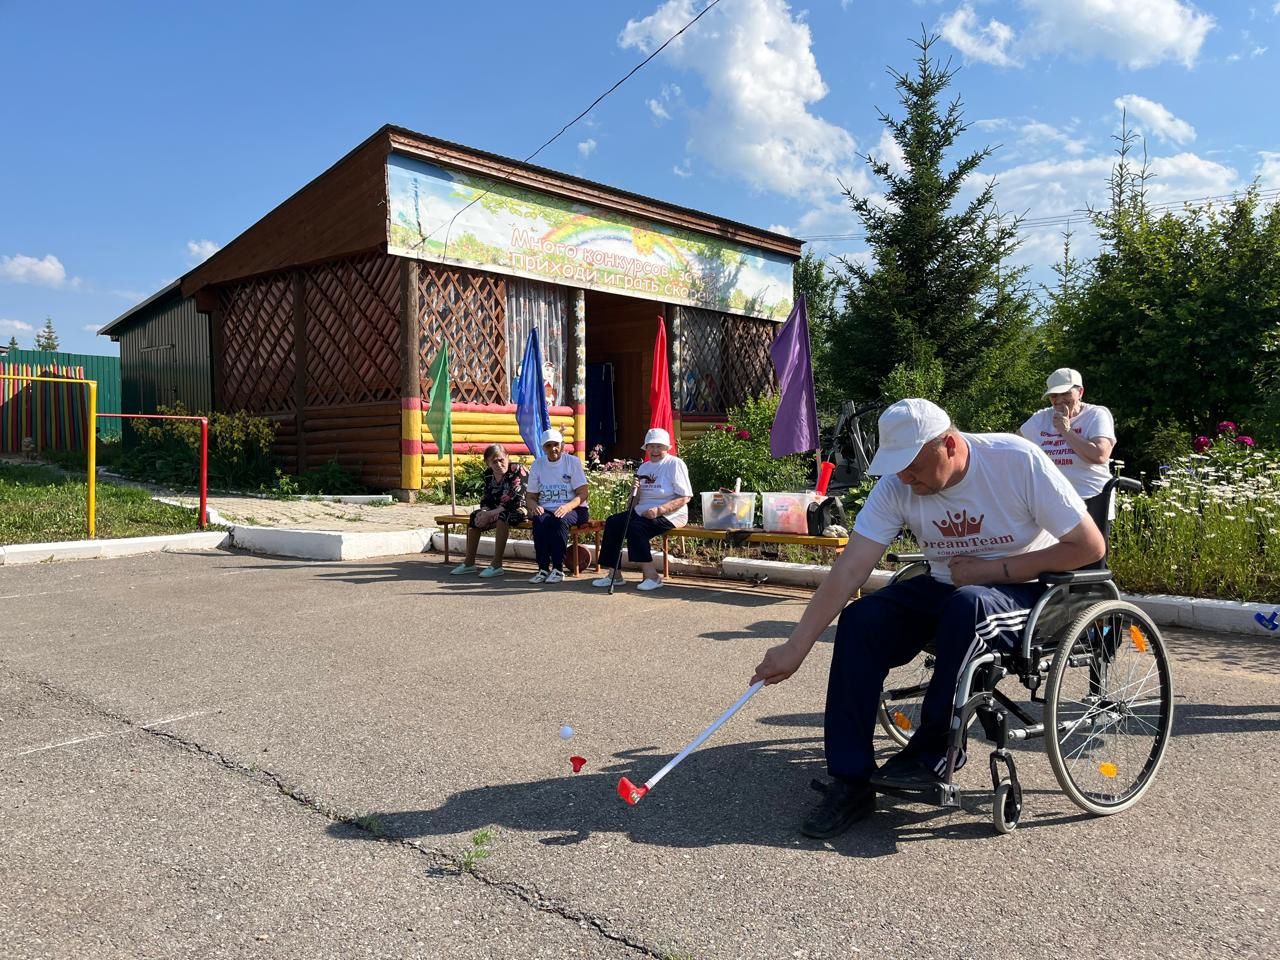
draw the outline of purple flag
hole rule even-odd
[[[806,303],[802,293],[770,349],[770,355],[777,374],[780,388],[780,399],[771,434],[771,456],[780,457],[795,453],[818,450],[819,438]]]

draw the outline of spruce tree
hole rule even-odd
[[[1018,246],[1018,219],[1002,216],[994,200],[994,182],[987,182],[970,201],[961,202],[961,190],[994,151],[991,146],[968,154],[947,168],[948,153],[967,128],[958,97],[944,107],[941,99],[956,71],[929,56],[937,37],[924,36],[913,42],[919,52],[911,76],[890,69],[905,115],[899,120],[882,111],[879,116],[903,154],[904,169],[898,171],[885,157],[862,156],[870,171],[884,184],[884,202],[844,191],[863,226],[871,257],[866,262],[843,261],[847,294],[843,310],[832,326],[829,359],[833,380],[846,398],[863,404],[878,398],[891,402],[909,392],[940,401],[965,429],[1015,429],[1037,401],[1034,384],[1039,369],[1032,361],[1039,335],[1034,326],[1034,298],[1025,281],[1025,269],[1008,262]]]
[[[51,317],[47,317],[44,327],[36,334],[35,341],[35,349],[39,351],[46,351],[53,352],[59,349],[60,341],[54,329]]]
[[[10,352],[15,351],[20,349],[16,336],[11,336],[8,345],[8,349]]]

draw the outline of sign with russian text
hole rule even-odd
[[[589,289],[781,321],[789,314],[792,303],[792,260],[780,254],[649,221],[509,183],[447,169],[427,162],[394,154],[388,158],[389,253]]]

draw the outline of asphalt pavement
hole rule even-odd
[[[875,816],[829,844],[801,838],[795,827],[818,797],[807,784],[823,772],[821,719],[831,631],[792,680],[765,690],[634,808],[614,794],[620,775],[642,783],[742,692],[764,649],[786,637],[807,594],[764,586],[677,585],[646,595],[627,585],[610,598],[583,579],[549,587],[528,584],[523,566],[499,581],[449,577],[435,555],[325,565],[216,552],[0,568],[0,955],[17,958],[270,957],[1058,958],[1274,958],[1280,951],[1280,747],[1280,647],[1274,640],[1169,632],[1177,696],[1175,736],[1158,780],[1136,808],[1108,819],[1085,816],[1061,794],[1039,745],[1018,754],[1028,810],[1015,834],[993,833],[985,762],[960,773],[967,809],[955,812],[883,799]],[[571,754],[588,758],[581,774],[570,772]],[[491,831],[480,858],[472,835]]]

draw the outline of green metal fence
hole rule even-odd
[[[21,366],[78,367],[83,369],[85,378],[96,380],[98,384],[98,411],[105,413],[121,413],[121,371],[119,357],[87,355],[57,351],[12,350],[0,358],[0,372],[9,372],[5,368]],[[120,439],[122,421],[113,419],[99,421],[98,435],[105,439]],[[14,449],[20,449],[21,438],[16,439],[19,446]],[[0,416],[0,425],[5,420]],[[54,415],[51,410],[48,415]]]

